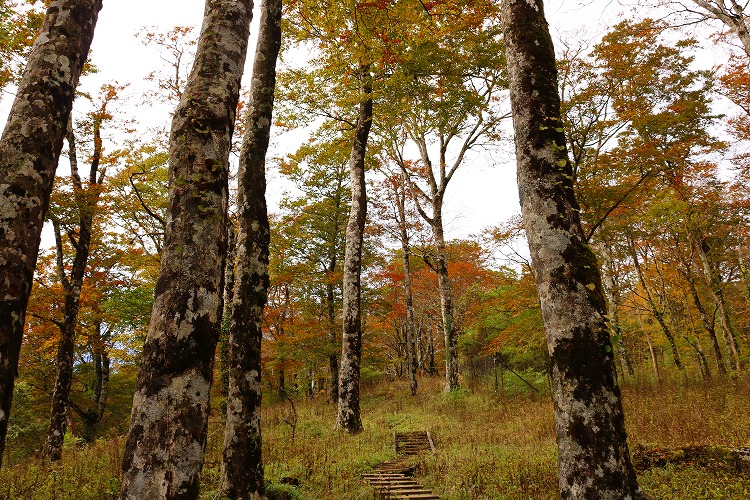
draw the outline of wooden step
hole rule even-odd
[[[373,473],[363,474],[362,478],[368,481],[375,491],[375,497],[384,500],[437,500],[441,498],[422,486],[416,481],[404,473],[413,473],[416,467],[416,463],[419,459],[411,458],[426,452],[434,452],[434,445],[428,431],[416,431],[418,432],[394,433],[394,441],[397,457],[393,460],[387,461],[379,465]]]

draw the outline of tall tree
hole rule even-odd
[[[124,453],[121,498],[197,498],[206,437],[214,353],[220,327],[224,261],[226,253],[226,225],[228,194],[228,159],[247,47],[252,9],[252,0],[207,0],[194,64],[172,121],[169,168],[169,212],[149,332],[145,344],[131,416],[131,423]]]
[[[50,4],[41,29],[33,46],[0,141],[0,264],[0,372],[0,465],[2,459],[21,344],[26,311],[44,221],[48,207],[55,172],[67,127],[75,90],[89,50],[102,0],[54,0]]]
[[[244,141],[242,146],[239,166],[237,255],[236,288],[233,299],[229,344],[229,385],[222,471],[222,492],[232,499],[249,499],[262,497],[265,492],[262,460],[261,411],[261,351],[263,310],[267,299],[269,284],[269,244],[270,230],[265,197],[265,158],[269,140],[274,99],[276,64],[281,42],[282,0],[264,0],[261,7],[261,17],[251,85],[251,94]]]
[[[516,149],[519,191],[532,262],[544,320],[551,365],[558,450],[559,485],[562,498],[642,498],[642,493],[637,483],[627,444],[623,413],[606,318],[606,305],[596,259],[586,243],[579,217],[579,208],[573,192],[572,170],[561,120],[554,49],[540,0],[525,1],[503,0],[501,8],[508,63]]]
[[[505,118],[496,105],[504,85],[504,59],[497,18],[497,7],[490,2],[449,2],[435,4],[429,11],[430,21],[421,25],[409,40],[411,45],[388,88],[391,102],[399,102],[384,121],[384,135],[392,135],[387,128],[402,129],[418,151],[418,162],[402,163],[407,178],[412,197],[419,213],[432,229],[434,249],[431,264],[438,278],[441,302],[441,313],[445,346],[445,374],[447,391],[459,388],[458,352],[458,331],[453,312],[453,293],[447,264],[444,219],[444,202],[449,184],[472,150],[485,140],[497,138],[499,121]]]
[[[360,409],[360,368],[362,341],[361,296],[362,249],[367,206],[365,183],[365,164],[366,148],[373,117],[372,83],[369,64],[363,64],[360,68],[357,76],[362,86],[361,98],[349,163],[351,195],[350,213],[346,231],[343,285],[343,330],[341,360],[339,376],[337,426],[351,433],[361,432],[362,428]]]
[[[64,318],[61,326],[61,334],[56,361],[57,375],[52,399],[50,423],[44,450],[44,458],[51,461],[60,461],[62,454],[62,448],[69,406],[68,401],[72,382],[75,341],[82,288],[92,242],[92,232],[109,160],[103,157],[102,125],[112,117],[107,107],[112,101],[116,100],[119,88],[113,85],[106,85],[102,87],[101,105],[89,115],[90,127],[93,147],[90,152],[90,160],[88,174],[83,182],[79,173],[78,148],[72,119],[69,124],[67,138],[71,175],[74,221],[66,220],[57,213],[51,214],[53,224],[57,250],[58,273],[65,293]],[[68,272],[63,257],[63,244],[61,225],[65,229],[68,239],[74,250],[74,257]]]

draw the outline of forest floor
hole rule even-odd
[[[301,499],[371,499],[374,493],[360,475],[395,456],[393,432],[430,430],[437,452],[425,456],[415,475],[420,483],[445,499],[558,499],[554,430],[552,407],[548,390],[537,393],[510,379],[502,392],[495,393],[491,387],[475,387],[446,395],[441,393],[442,380],[421,378],[419,395],[411,398],[404,382],[381,383],[364,387],[362,405],[364,432],[351,437],[334,430],[335,410],[322,396],[311,401],[295,400],[296,420],[289,401],[267,403],[263,414],[265,472],[276,498]],[[638,444],[671,448],[692,445],[750,446],[750,376],[745,374],[733,380],[717,380],[708,384],[676,377],[658,384],[641,381],[626,382],[622,391],[631,450]],[[0,499],[45,499],[60,498],[91,499],[116,498],[119,487],[120,461],[124,437],[102,440],[86,448],[67,447],[60,468],[43,471],[35,460],[3,468],[0,472]],[[639,482],[652,499],[731,499],[750,498],[750,474],[740,472],[732,463],[713,460],[710,464],[685,462],[639,471]],[[211,418],[202,483],[202,499],[218,499],[223,429],[220,417]],[[293,478],[300,486],[279,485],[283,478]],[[544,377],[532,381],[539,387],[545,387]]]

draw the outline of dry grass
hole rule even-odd
[[[353,437],[334,430],[335,410],[322,399],[297,403],[299,417],[293,440],[288,423],[289,403],[270,403],[263,409],[264,453],[267,480],[275,483],[288,476],[300,480],[299,499],[372,499],[372,491],[358,476],[393,456],[393,432],[429,429],[436,443],[436,453],[425,458],[417,473],[419,481],[446,499],[531,499],[558,498],[552,406],[548,394],[533,394],[517,387],[504,397],[479,389],[443,395],[441,379],[420,379],[420,394],[414,398],[407,396],[407,387],[400,383],[382,384],[366,388],[362,403],[365,432]],[[678,378],[659,384],[633,384],[625,386],[623,394],[630,442],[668,446],[696,444],[750,445],[750,376],[744,375],[732,381],[718,381],[708,385]],[[59,498],[94,499],[115,498],[119,485],[119,465],[123,439],[101,442],[87,449],[66,448],[63,464],[52,471],[41,470],[34,461],[0,471],[0,498],[46,499]],[[649,470],[640,475],[641,486],[654,498],[750,498],[750,479],[727,470],[708,470],[688,465]],[[203,476],[202,499],[218,498],[223,431],[220,419],[211,420]]]

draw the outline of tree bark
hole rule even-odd
[[[736,0],[729,0],[729,5],[723,0],[693,0],[693,3],[703,9],[706,18],[712,18],[718,20],[736,34],[747,57],[750,58],[750,32],[746,23],[744,9]]]
[[[572,167],[568,159],[560,112],[554,50],[540,0],[503,0],[501,8],[507,53],[521,205],[544,320],[551,367],[558,450],[559,483],[562,498],[642,498],[642,493],[637,483],[627,444],[623,413],[606,319],[606,306],[596,259],[586,244],[579,217],[579,208],[573,192]]]
[[[148,335],[144,347],[123,460],[123,479],[121,493],[123,499],[159,498],[170,499],[197,498],[206,438],[214,355],[220,328],[224,264],[226,253],[226,217],[228,193],[228,159],[252,15],[252,0],[207,0],[195,61],[185,89],[172,121],[169,168],[169,209],[163,252]]]
[[[432,230],[435,241],[436,256],[435,269],[437,273],[440,293],[445,352],[445,392],[460,389],[459,378],[457,342],[458,332],[456,331],[453,313],[453,297],[451,284],[448,272],[445,242],[442,218],[442,195],[434,197],[433,208],[433,219]]]
[[[414,319],[414,312],[411,275],[410,260],[411,253],[410,249],[409,238],[407,231],[407,222],[405,206],[406,202],[406,198],[407,180],[404,174],[402,183],[395,193],[395,197],[398,213],[399,234],[401,242],[404,276],[403,280],[404,288],[404,297],[406,309],[406,345],[405,353],[407,373],[409,382],[410,394],[414,397],[417,393],[417,377],[416,334]]]
[[[0,142],[0,464],[1,466],[25,319],[25,313],[31,289],[43,224],[47,213],[54,176],[67,127],[77,82],[88,54],[102,0],[53,0],[50,4],[41,30],[33,46]]]
[[[360,76],[362,83],[363,100],[360,104],[349,163],[351,184],[351,207],[346,233],[343,285],[343,331],[340,372],[339,374],[337,426],[350,433],[356,433],[362,430],[360,411],[360,370],[362,331],[361,310],[361,263],[363,238],[366,215],[365,166],[366,147],[373,116],[372,88],[369,65],[363,65],[360,69]]]
[[[218,352],[219,352],[220,372],[221,394],[224,400],[221,406],[222,413],[226,416],[226,408],[228,403],[229,385],[229,374],[230,370],[229,361],[229,341],[231,324],[232,304],[234,299],[235,277],[235,267],[237,251],[236,233],[234,225],[232,221],[227,219],[227,255],[224,270],[224,284],[221,328]]]
[[[262,498],[265,493],[262,459],[261,412],[262,389],[261,384],[261,352],[263,311],[268,297],[269,277],[268,273],[270,230],[265,197],[266,186],[265,159],[270,136],[276,77],[276,64],[281,42],[282,0],[264,0],[261,6],[261,16],[251,86],[251,95],[245,135],[240,156],[238,198],[239,218],[237,268],[237,283],[232,311],[230,338],[230,368],[229,391],[223,453],[222,488],[223,494],[232,499],[249,499]],[[282,362],[280,375],[284,377]]]

